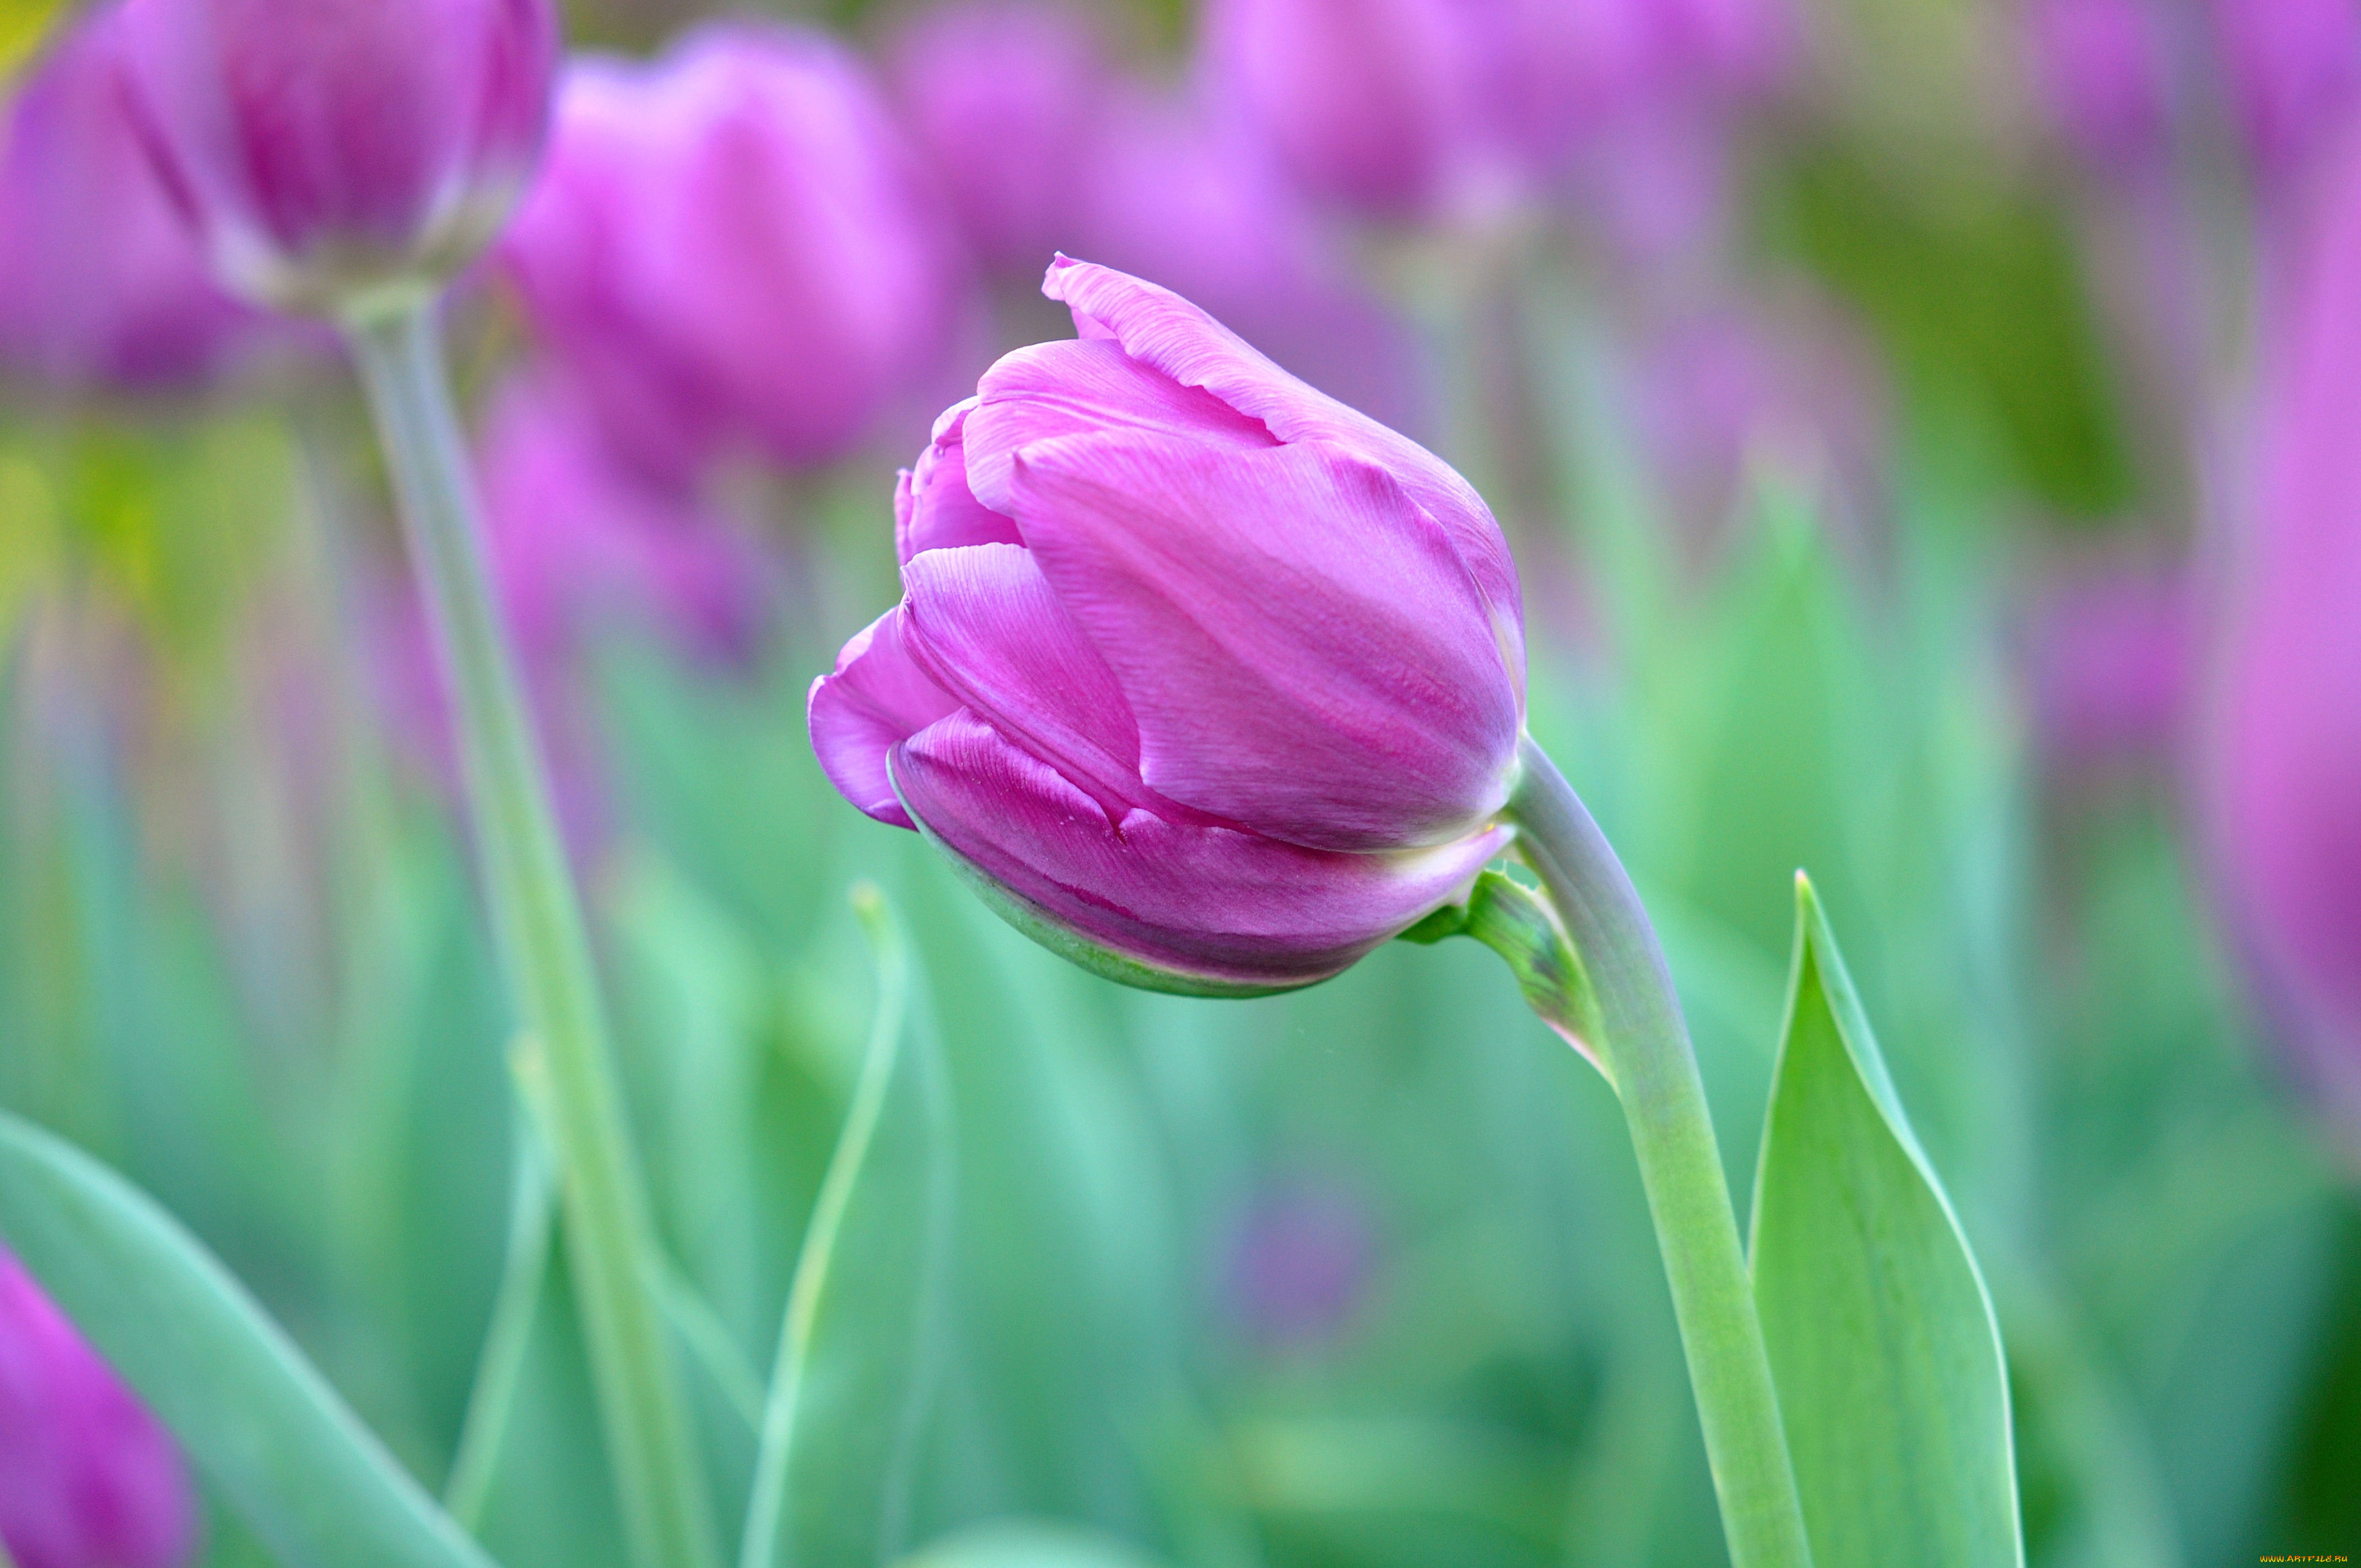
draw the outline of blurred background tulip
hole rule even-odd
[[[533,171],[546,122],[558,27],[549,0],[410,0],[371,6],[334,0],[123,0],[126,91],[163,178],[201,236],[217,276],[251,300],[280,307],[328,312],[378,291],[434,286],[468,262],[496,232]]]
[[[179,1452],[162,1428],[90,1347],[11,1254],[0,1246],[0,1543],[18,1568],[180,1568],[195,1557],[198,1517],[195,1498]]]
[[[122,43],[119,26],[105,15],[82,24],[53,48],[37,76],[18,91],[0,148],[0,359],[16,372],[60,388],[175,385],[199,381],[255,333],[255,318],[220,293],[148,159],[121,99],[117,80]]]
[[[598,402],[617,441],[675,472],[735,445],[791,467],[823,464],[853,449],[884,409],[927,384],[957,322],[960,278],[949,215],[866,68],[841,45],[812,31],[749,22],[695,32],[653,64],[594,60],[572,67],[563,92],[548,170],[504,247],[536,331]]]

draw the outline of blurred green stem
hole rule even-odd
[[[1611,847],[1552,761],[1528,738],[1522,746],[1523,776],[1509,809],[1520,830],[1519,850],[1543,883],[1587,974],[1595,1003],[1598,1038],[1586,1042],[1622,1102],[1666,1270],[1734,1568],[1808,1568],[1812,1558],[1759,1320],[1701,1080],[1665,959],[1639,897]]]
[[[554,1201],[549,1174],[525,1113],[516,1116],[510,1227],[503,1272],[445,1492],[446,1508],[463,1528],[477,1533],[489,1500],[527,1354],[550,1250]]]
[[[588,938],[510,645],[489,581],[475,492],[444,366],[432,302],[421,300],[352,317],[346,324],[379,424],[455,707],[488,905],[512,1001],[546,1057],[569,1260],[583,1315],[605,1436],[633,1561],[642,1568],[711,1568],[718,1560],[702,1476],[657,1303],[645,1280],[652,1223],[615,1078]]]

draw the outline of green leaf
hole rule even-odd
[[[741,1557],[741,1568],[831,1568],[834,1564],[886,1562],[903,1548],[917,1446],[937,1361],[950,1222],[952,1153],[949,1092],[938,1043],[914,1003],[915,978],[906,941],[877,889],[862,883],[852,896],[876,955],[879,974],[877,1019],[861,1078],[809,1225],[789,1298],[767,1404]]]
[[[1992,1304],[1962,1231],[1905,1118],[1809,883],[1797,877],[1798,921],[1786,1035],[1774,1080],[1757,1181],[1752,1251],[1754,1288],[1817,1568],[1881,1568],[1905,1560],[1918,1568],[1994,1568],[2023,1563],[2006,1369]]]
[[[302,1568],[492,1568],[490,1558],[466,1537],[397,1464],[236,1280],[167,1213],[117,1176],[64,1142],[15,1117],[0,1113],[0,1233],[60,1305],[172,1430],[201,1469],[283,1563]]]
[[[1118,1539],[1077,1527],[1043,1521],[1005,1520],[976,1527],[934,1543],[915,1555],[901,1560],[896,1568],[1160,1568],[1157,1561]]]
[[[1543,895],[1502,872],[1487,870],[1478,876],[1465,905],[1443,906],[1400,935],[1402,939],[1427,946],[1453,936],[1468,936],[1494,950],[1510,966],[1528,1005],[1548,1025],[1597,1067],[1592,1043],[1603,1033],[1597,1001],[1582,962]]]

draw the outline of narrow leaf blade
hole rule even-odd
[[[879,1013],[862,1072],[803,1245],[771,1382],[741,1568],[825,1568],[832,1563],[886,1563],[903,1549],[919,1426],[931,1388],[949,1248],[953,1165],[949,1090],[939,1048],[920,1000],[906,941],[878,891],[863,884],[854,897],[879,961]]]
[[[1119,1540],[1074,1526],[1035,1520],[1004,1520],[971,1529],[931,1544],[927,1549],[900,1562],[897,1568],[1160,1568],[1159,1562]]]
[[[1798,878],[1799,923],[1786,1031],[1772,1096],[1756,1190],[1752,1255],[1755,1291],[1817,1568],[1878,1568],[1905,1560],[1924,1568],[2014,1568],[2023,1561],[2005,1365],[1989,1295],[1949,1201],[1909,1127],[1810,885]]]
[[[490,1568],[493,1564],[395,1462],[238,1283],[169,1214],[115,1174],[64,1142],[15,1117],[0,1113],[0,1233],[51,1296],[173,1431],[192,1459],[281,1562],[301,1568]]]

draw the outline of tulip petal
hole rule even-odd
[[[1202,388],[1288,444],[1315,443],[1376,464],[1392,474],[1420,508],[1442,527],[1478,587],[1510,659],[1510,672],[1521,697],[1524,675],[1521,598],[1516,567],[1501,531],[1479,495],[1455,470],[1418,444],[1292,377],[1187,299],[1119,271],[1060,256],[1049,269],[1043,292],[1071,307],[1084,338],[1113,338],[1132,357],[1190,387]]]
[[[1007,512],[1011,465],[1017,451],[1042,440],[1099,432],[1142,431],[1227,448],[1265,448],[1279,444],[1268,430],[1199,388],[1184,386],[1126,354],[1118,345],[1105,340],[1067,340],[1029,345],[1006,355],[982,378],[975,411],[968,420],[968,480],[977,498],[994,512]]]
[[[816,680],[808,697],[807,721],[815,752],[827,776],[848,800],[873,818],[903,828],[916,827],[894,793],[887,767],[887,751],[906,739],[959,709],[959,702],[935,684],[911,658],[905,638],[904,611],[898,607],[854,636],[842,649],[834,673]]]
[[[1068,612],[1112,667],[1139,726],[1141,776],[1156,793],[1205,813],[1311,849],[1392,850],[1456,839],[1505,804],[1521,727],[1521,706],[1480,595],[1445,538],[1384,469],[1302,445],[1240,453],[1143,435],[1068,437],[1025,449],[1016,463],[1014,513],[1036,561]]]
[[[1440,848],[1378,856],[1312,850],[1223,827],[1176,822],[1136,807],[1113,823],[1088,794],[970,711],[938,722],[894,749],[892,774],[913,817],[983,883],[1001,891],[1004,915],[1055,948],[1135,984],[1213,993],[1287,989],[1328,978],[1461,892],[1510,839],[1507,829],[1488,829]]]
[[[904,477],[896,495],[896,543],[899,558],[906,565],[918,554],[930,550],[994,543],[1018,543],[1018,532],[1013,521],[984,507],[970,491],[964,446],[964,426],[976,403],[972,398],[953,406],[936,421],[931,444]]]
[[[1113,671],[1072,621],[1028,552],[1019,545],[995,543],[925,553],[904,566],[906,594],[904,632],[911,656],[941,687],[1086,788],[1115,814],[1152,798],[1140,782],[1138,729]]]

